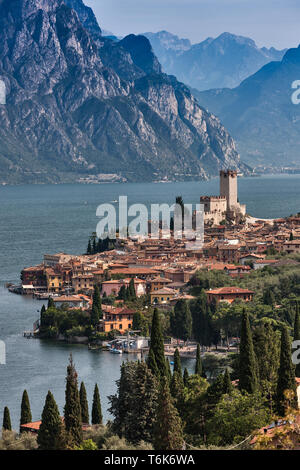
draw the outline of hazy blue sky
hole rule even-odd
[[[209,36],[214,37],[225,31],[253,38],[259,46],[274,46],[278,48],[295,47],[300,43],[300,4],[299,0],[84,0],[86,4],[93,7],[101,27],[110,30],[119,35],[152,31],[156,32],[164,29],[177,34],[181,37],[188,37],[193,43],[199,42]]]

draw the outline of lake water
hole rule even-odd
[[[99,204],[116,200],[121,195],[128,195],[128,204],[137,203],[173,203],[176,196],[181,195],[186,203],[198,204],[200,195],[219,194],[218,179],[206,182],[170,183],[83,185],[70,184],[66,185],[5,186],[0,187],[0,340],[5,341],[7,356],[7,365],[0,365],[0,427],[2,423],[2,414],[4,406],[9,407],[14,428],[19,425],[21,396],[24,389],[28,390],[34,420],[40,419],[45,397],[49,388],[53,393],[62,413],[63,411],[66,367],[69,355],[72,351],[80,380],[85,382],[91,406],[94,385],[97,381],[100,389],[104,417],[109,420],[107,396],[115,392],[115,382],[119,377],[120,364],[125,359],[117,355],[88,351],[85,346],[66,345],[36,340],[27,340],[22,337],[23,331],[32,329],[32,324],[38,317],[42,303],[32,299],[11,294],[3,287],[6,281],[18,282],[20,273],[23,267],[40,263],[44,253],[53,253],[61,251],[76,254],[83,253],[86,249],[88,237],[97,227],[96,209]],[[286,216],[300,211],[300,175],[286,176],[285,175],[254,178],[243,178],[239,180],[239,201],[247,205],[247,212],[256,217],[269,218]],[[191,371],[195,362],[191,360],[184,363]]]

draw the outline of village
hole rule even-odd
[[[24,295],[32,295],[41,300],[52,299],[55,308],[79,309],[87,312],[91,311],[94,288],[98,286],[102,300],[102,316],[96,329],[102,333],[117,332],[119,336],[117,343],[120,350],[143,351],[148,345],[147,338],[143,338],[138,335],[130,342],[127,336],[129,331],[133,334],[133,320],[137,309],[126,305],[126,299],[119,293],[126,292],[130,284],[134,285],[136,298],[147,298],[148,305],[168,312],[181,300],[190,301],[195,298],[190,292],[191,281],[198,272],[216,272],[225,273],[232,281],[229,286],[215,288],[206,290],[208,304],[220,302],[230,304],[236,301],[251,302],[256,293],[250,289],[237,286],[239,280],[247,278],[251,272],[262,269],[268,266],[275,267],[298,262],[288,256],[300,253],[300,216],[296,216],[273,220],[258,220],[246,215],[246,207],[238,203],[237,172],[230,171],[220,171],[220,196],[201,196],[200,200],[204,207],[205,230],[203,247],[192,250],[186,247],[186,240],[176,240],[172,236],[168,239],[128,239],[120,245],[102,252],[97,252],[95,236],[89,243],[89,254],[82,255],[58,254],[45,254],[42,264],[24,268],[21,274],[21,286],[9,286],[10,291]],[[186,348],[182,345],[181,354],[194,357],[196,350],[196,344]],[[174,348],[166,346],[166,354],[173,354]]]

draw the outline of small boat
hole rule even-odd
[[[111,348],[110,351],[111,353],[116,354],[122,354],[122,350],[117,349],[115,348]]]

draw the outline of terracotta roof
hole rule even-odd
[[[212,289],[205,292],[208,294],[219,294],[223,295],[229,294],[227,295],[234,294],[254,294],[254,292],[247,289],[243,289],[238,287],[220,287],[222,288]]]

